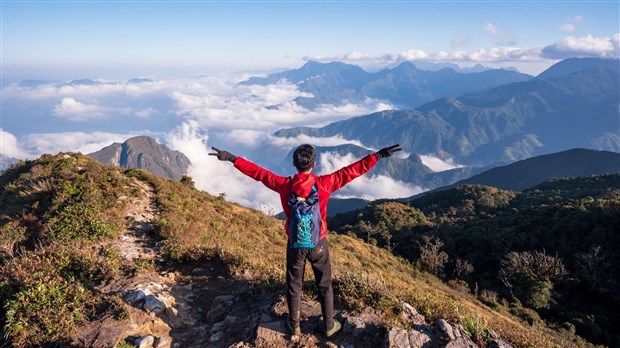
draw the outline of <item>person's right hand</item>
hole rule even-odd
[[[209,155],[213,156],[217,156],[218,159],[222,161],[229,161],[234,163],[237,157],[229,152],[221,150],[215,147],[211,148],[216,152],[209,153]]]
[[[382,149],[376,152],[375,154],[378,160],[379,159],[384,158],[392,156],[394,152],[400,151],[403,149],[399,147],[401,145],[397,144],[396,145],[390,146]]]

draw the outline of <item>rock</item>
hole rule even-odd
[[[444,347],[448,348],[477,348],[479,347],[468,338],[463,337],[458,339],[457,340],[451,341]]]
[[[209,342],[213,343],[218,341],[223,337],[224,333],[220,331],[221,332],[217,332],[210,336]]]
[[[220,322],[225,318],[228,312],[228,307],[234,303],[234,295],[223,295],[216,297],[213,301],[212,306],[210,310],[207,314],[207,319],[212,323]]]
[[[512,346],[508,343],[507,342],[500,339],[492,339],[489,345],[490,348],[512,348]]]
[[[134,340],[134,344],[139,348],[152,348],[155,340],[153,336],[147,335],[149,336],[143,336],[138,338]]]
[[[469,335],[461,325],[457,324],[452,325],[448,323],[445,320],[441,319],[438,321],[438,325],[443,334],[447,338],[448,342],[445,346],[447,348],[475,348],[479,347],[469,338]]]
[[[327,342],[325,345],[325,347],[332,348],[338,348],[338,345],[335,344],[331,342]]]
[[[223,321],[225,325],[229,325],[233,324],[237,321],[237,317],[230,315],[229,315],[225,317],[224,321]]]
[[[233,295],[222,295],[215,298],[214,299],[214,303],[219,303],[229,306],[233,304],[235,296]]]
[[[409,341],[408,332],[401,328],[392,328],[388,330],[387,341],[387,348],[411,348]]]
[[[150,295],[150,291],[147,289],[141,290],[143,289],[136,289],[138,290],[133,290],[128,292],[124,297],[125,302],[134,303],[144,299],[146,296]]]
[[[252,346],[244,342],[239,342],[229,346],[228,348],[251,348]]]
[[[149,313],[153,312],[157,314],[166,309],[166,307],[165,303],[156,297],[152,295],[148,295],[145,299],[144,306],[143,304],[143,309]]]
[[[347,334],[347,335],[356,336],[363,334],[366,329],[366,323],[363,321],[358,317],[348,317],[344,325],[343,332]]]
[[[403,302],[403,318],[413,324],[424,324],[427,322],[426,321],[425,317],[421,314],[419,314],[415,308],[409,304],[405,302],[404,304]]]
[[[439,319],[438,324],[439,329],[445,334],[447,335],[449,340],[453,340],[457,338],[454,334],[452,326],[443,319]]]
[[[409,341],[412,348],[428,347],[433,339],[433,331],[430,327],[426,326],[418,326],[408,332],[409,336]]]
[[[274,321],[276,322],[264,323],[260,324],[257,330],[256,334],[255,347],[284,347],[288,346],[288,341],[286,336],[288,336],[288,332],[284,321]]]
[[[512,348],[512,346],[507,342],[501,339],[500,335],[495,332],[494,330],[490,329],[488,331],[491,340],[489,344],[489,347],[494,348]]]
[[[219,321],[221,322],[216,323],[211,327],[210,332],[212,334],[214,334],[218,332],[223,330],[224,326],[224,322],[223,321]]]
[[[154,344],[154,348],[169,348],[171,344],[171,340],[169,338],[165,337],[158,337],[157,339],[156,337]]]

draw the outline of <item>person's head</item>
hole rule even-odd
[[[314,147],[308,144],[304,144],[295,149],[293,156],[293,164],[297,170],[301,173],[306,172],[314,168],[316,155]]]

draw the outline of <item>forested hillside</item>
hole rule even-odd
[[[441,192],[430,193],[405,204],[387,201],[375,202],[365,209],[338,215],[332,219],[331,227],[340,233],[355,235],[371,243],[387,248],[440,277],[453,286],[475,294],[492,308],[503,308],[533,324],[542,322],[574,332],[594,342],[611,346],[619,346],[620,338],[615,329],[620,322],[618,315],[620,308],[620,267],[620,174],[607,175],[553,180],[520,193],[478,185],[465,185]]]

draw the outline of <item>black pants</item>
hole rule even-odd
[[[300,319],[300,305],[306,260],[308,260],[311,264],[315,279],[315,283],[319,292],[319,299],[326,328],[332,329],[334,322],[333,295],[331,265],[329,250],[329,246],[327,238],[322,238],[314,249],[302,248],[292,248],[290,244],[287,247],[287,274],[286,278],[287,286],[287,301],[290,321],[294,325],[298,324]]]

